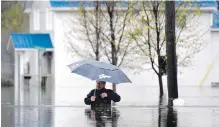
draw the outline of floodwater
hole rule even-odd
[[[152,86],[142,86],[120,85],[116,88],[121,97],[121,101],[109,110],[102,112],[95,112],[90,110],[88,106],[84,105],[83,100],[86,95],[93,86],[87,88],[87,86],[77,86],[65,87],[58,87],[54,89],[50,87],[40,88],[33,86],[23,86],[18,94],[14,94],[14,87],[2,87],[1,90],[2,94],[1,107],[1,126],[4,127],[219,127],[219,89],[217,88],[205,87],[199,88],[195,86],[193,87],[185,86],[179,87],[179,97],[184,100],[184,106],[167,107],[167,99],[165,95],[161,100],[158,96],[159,91],[158,87]]]

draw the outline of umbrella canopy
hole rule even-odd
[[[117,84],[122,83],[131,82],[129,78],[125,75],[123,71],[121,71],[118,67],[111,64],[106,63],[98,61],[92,60],[81,60],[83,61],[76,62],[69,65],[68,65],[71,70],[72,73],[76,73],[77,74],[88,78],[92,80],[100,81],[104,81],[113,83]]]

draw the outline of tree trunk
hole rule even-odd
[[[158,7],[158,2],[154,2],[153,9],[153,11],[155,19],[156,35],[156,42],[157,40],[156,44],[157,42],[156,46],[157,45],[156,49],[157,47],[156,51],[158,56],[158,77],[159,83],[160,93],[160,97],[164,96],[163,95],[163,86],[162,77],[161,66],[162,62],[161,64],[159,59],[160,59],[161,50],[160,52],[160,33],[159,26],[158,21],[159,23],[158,16],[158,12],[159,14]]]
[[[165,26],[166,40],[167,58],[167,73],[168,91],[168,95],[169,99],[173,99],[178,98],[178,92],[177,75],[177,70],[176,51],[175,34],[175,2],[173,1],[166,1],[165,4],[165,19],[166,17]]]
[[[161,67],[162,65],[161,61],[159,60],[160,59],[160,50],[158,49],[157,54],[158,54],[158,80],[159,80],[159,88],[160,88],[160,97],[162,97],[163,96],[163,81],[162,81],[162,75],[164,75],[162,74]],[[158,47],[159,48],[159,47]]]
[[[95,14],[96,12],[95,17],[96,17],[95,20],[96,24],[95,28],[96,38],[97,42],[96,43],[96,53],[95,51],[96,58],[95,58],[98,62],[99,60],[99,48],[100,44],[99,46],[100,40],[100,36],[99,38],[100,34],[99,24],[100,26],[99,21],[99,1],[96,1],[96,5],[95,10],[96,8]]]
[[[160,91],[160,97],[164,96],[163,95],[163,86],[162,75],[158,74],[159,85]]]
[[[111,43],[110,41],[111,47],[111,55],[112,63],[110,63],[116,66],[117,66],[117,50],[115,44],[116,39],[115,37],[114,22],[113,24],[114,18],[114,12],[115,14],[114,5],[114,1],[109,1],[107,7],[107,11],[110,19],[109,23],[110,27],[110,31]],[[112,86],[113,91],[116,92],[116,84],[113,83]]]

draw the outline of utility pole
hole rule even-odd
[[[168,90],[168,94],[169,100],[174,100],[172,99],[178,98],[178,92],[177,75],[177,66],[176,49],[176,45],[175,28],[175,2],[173,1],[165,1],[165,28],[166,40],[166,44],[167,62],[167,76]]]

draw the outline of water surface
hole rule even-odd
[[[185,102],[184,106],[180,106],[172,108],[170,107],[166,107],[167,101],[166,95],[161,100],[158,96],[159,94],[158,87],[152,86],[128,86],[120,85],[117,90],[122,99],[115,107],[112,107],[111,111],[103,112],[95,112],[90,110],[88,106],[84,105],[83,99],[93,86],[89,87],[82,86],[58,87],[54,89],[50,87],[40,88],[33,86],[26,86],[22,87],[19,95],[14,93],[14,87],[1,87],[2,96],[1,108],[2,112],[2,126],[5,127],[142,127],[140,126],[149,127],[219,127],[219,89],[208,87],[201,88],[184,86],[179,88],[179,95]]]

